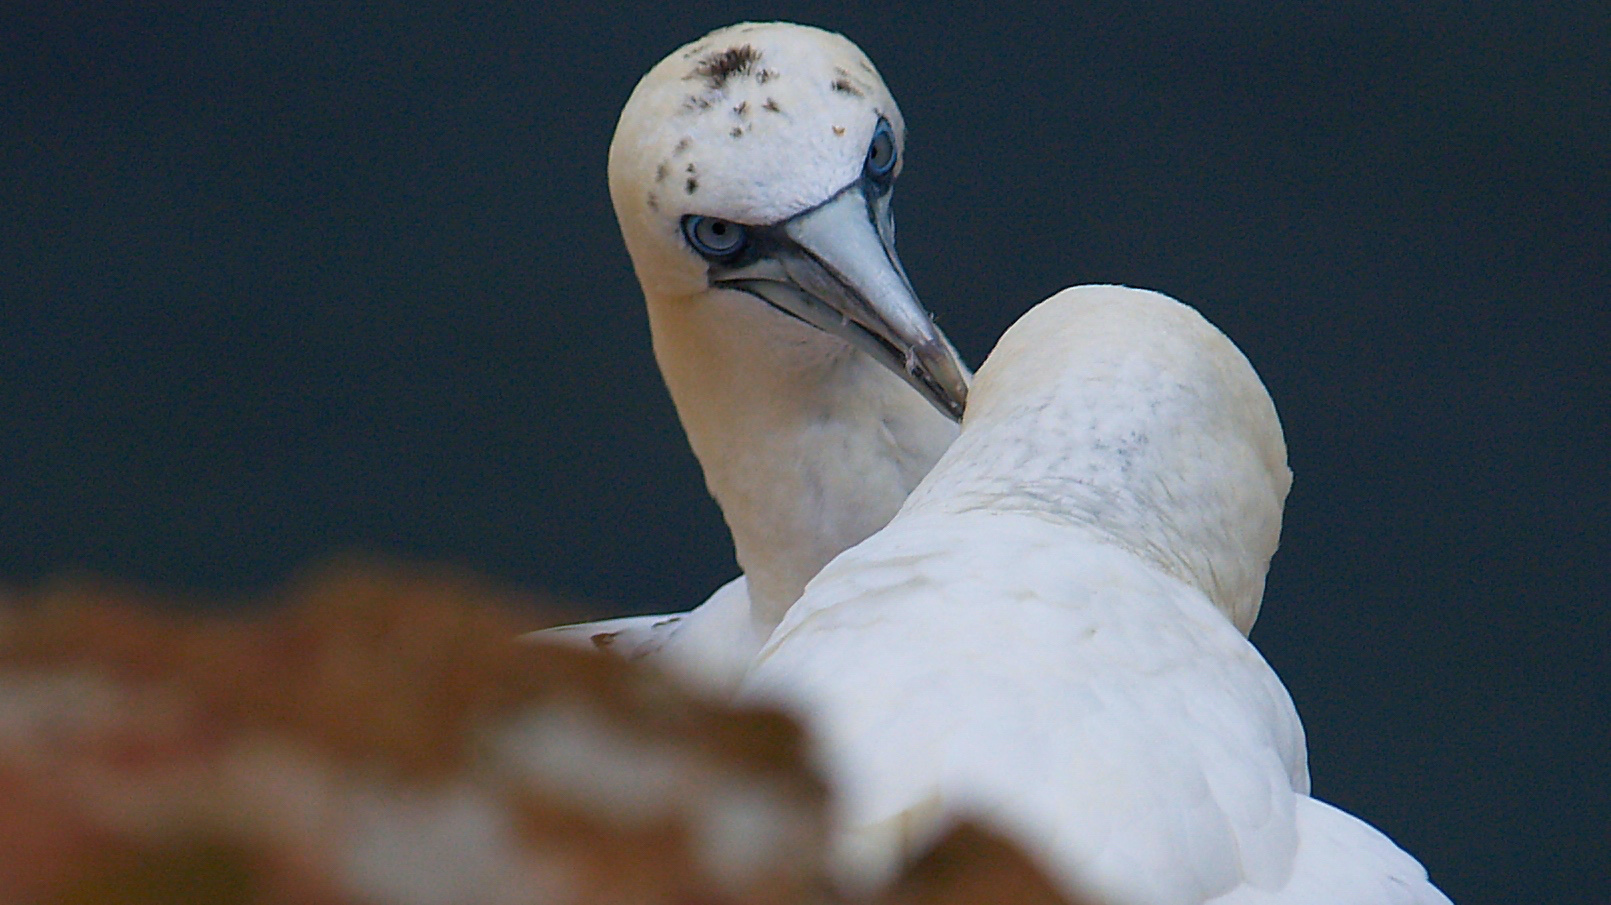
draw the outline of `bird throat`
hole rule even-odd
[[[709,489],[722,510],[750,588],[752,615],[759,630],[770,631],[814,575],[834,556],[882,528],[956,435],[956,427],[893,373],[848,344],[776,312],[745,294],[713,291],[686,304],[649,305],[656,355]]]

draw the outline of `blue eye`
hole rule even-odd
[[[881,119],[872,137],[867,153],[864,168],[867,175],[876,179],[887,178],[894,171],[898,156],[892,129],[887,121]]]
[[[743,252],[748,242],[747,231],[743,225],[711,217],[699,215],[688,215],[681,220],[683,234],[694,250],[708,259],[723,263],[731,261]]]

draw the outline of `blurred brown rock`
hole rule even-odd
[[[1008,840],[976,824],[964,822],[953,827],[938,840],[930,851],[915,862],[897,884],[879,901],[879,905],[971,905],[1000,902],[1016,905],[1078,905],[1064,896],[1035,862]]]
[[[198,617],[153,598],[83,583],[6,596],[0,616],[0,903],[139,905],[157,903],[296,903],[300,905],[501,905],[505,903],[660,903],[724,905],[838,902],[823,876],[827,796],[797,725],[779,713],[706,701],[651,673],[600,655],[512,641],[525,628],[515,614],[529,600],[466,576],[392,566],[352,565],[328,569],[292,586],[272,614],[248,620]],[[1060,902],[1032,865],[1007,843],[964,826],[943,840],[879,905]]]

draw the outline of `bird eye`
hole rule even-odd
[[[724,263],[732,260],[741,254],[747,243],[747,233],[745,227],[737,223],[700,215],[687,215],[682,220],[682,229],[686,239],[699,254],[711,260]]]
[[[871,177],[879,179],[886,178],[893,172],[897,161],[897,151],[892,129],[887,121],[880,120],[869,145],[864,167],[866,174]]]

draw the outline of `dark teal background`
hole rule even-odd
[[[974,365],[1017,314],[1066,284],[1113,281],[1162,290],[1197,306],[1239,343],[1266,380],[1285,421],[1296,482],[1256,641],[1286,681],[1307,723],[1316,793],[1372,821],[1417,855],[1457,902],[1607,902],[1611,696],[1607,621],[1608,245],[1611,227],[1611,5],[1083,3],[1040,7],[777,3],[373,5],[228,3],[48,4],[53,11],[0,16],[0,582],[84,569],[167,587],[233,594],[271,585],[317,557],[355,547],[471,566],[512,584],[550,589],[608,613],[686,607],[735,573],[729,546],[654,367],[639,296],[607,202],[604,158],[617,113],[638,77],[677,45],[739,18],[791,18],[846,32],[876,61],[910,121],[907,167],[896,196],[903,259],[921,295]]]

